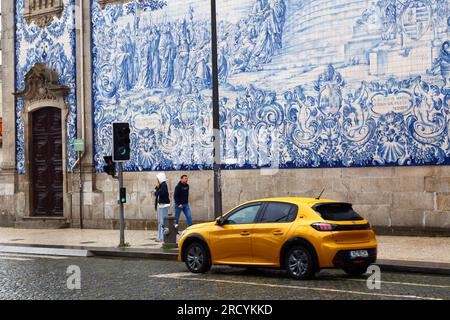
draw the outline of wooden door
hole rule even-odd
[[[32,210],[33,216],[63,216],[63,190],[62,145],[61,114],[61,109],[48,107],[39,110],[32,113],[31,161],[32,189]]]

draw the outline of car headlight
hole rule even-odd
[[[186,234],[187,230],[183,230],[180,236],[181,237],[182,237]]]

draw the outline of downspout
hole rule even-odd
[[[81,53],[80,66],[81,71],[80,74],[80,93],[81,125],[81,139],[85,140],[85,97],[84,76],[85,74],[84,65],[84,15],[83,0],[79,0],[79,17],[80,42],[80,49]],[[74,164],[71,169],[72,173],[74,169],[78,163],[80,168],[79,174],[80,173],[79,177],[80,181],[79,187],[80,217],[80,228],[83,229],[83,202],[82,195],[83,191],[82,172],[82,160],[85,155],[85,150],[83,150]],[[86,149],[86,143],[85,146]]]

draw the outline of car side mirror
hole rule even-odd
[[[217,219],[216,224],[220,226],[224,225],[225,221],[226,220],[222,217],[221,217]]]

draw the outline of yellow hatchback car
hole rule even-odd
[[[319,200],[311,198],[272,198],[256,200],[241,204],[213,222],[194,225],[184,231],[179,242],[179,261],[183,261],[192,273],[205,273],[214,265],[246,266],[285,269],[293,279],[308,279],[321,269],[330,268],[342,268],[347,274],[360,275],[366,272],[368,266],[376,261],[377,249],[376,237],[368,221],[354,211],[351,204],[328,200]]]

